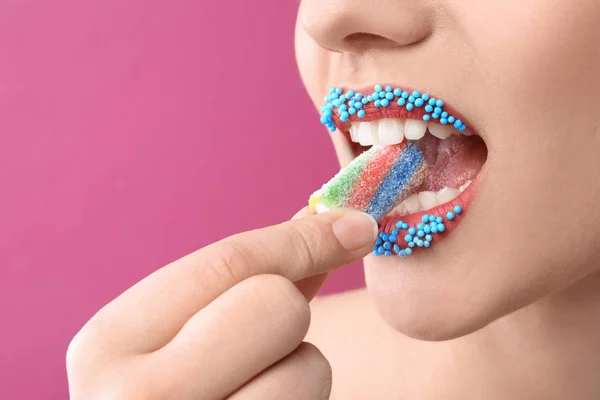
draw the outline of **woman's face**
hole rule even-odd
[[[366,281],[372,298],[387,322],[409,336],[433,340],[449,339],[472,332],[502,316],[561,289],[593,272],[598,264],[600,225],[600,130],[597,125],[600,108],[600,45],[600,6],[596,0],[579,0],[575,7],[571,0],[378,0],[302,0],[296,30],[296,50],[301,76],[313,101],[320,108],[331,86],[359,90],[380,83],[415,89],[441,97],[468,120],[470,126],[483,140],[488,151],[485,165],[477,167],[476,185],[471,186],[472,199],[457,228],[441,241],[406,258],[369,256],[365,261]],[[345,131],[331,133],[340,162],[345,165],[355,157],[356,149]],[[461,164],[468,164],[473,152],[462,156]]]

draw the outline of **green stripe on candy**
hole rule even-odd
[[[376,146],[373,147],[356,158],[345,168],[339,172],[327,183],[321,188],[321,203],[330,209],[343,207],[352,192],[356,182],[376,151]]]

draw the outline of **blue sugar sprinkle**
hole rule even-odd
[[[396,224],[396,228],[398,229],[402,229],[402,225],[403,223],[402,221],[398,221]]]
[[[415,243],[411,241],[412,242],[408,243],[409,248],[413,248],[415,247]]]
[[[383,241],[381,237],[378,237],[376,241],[376,245],[378,246],[382,244]]]
[[[410,235],[415,235],[416,233],[416,229],[414,227],[410,227],[408,231]]]
[[[425,101],[428,101],[430,98],[429,94],[425,93],[420,97]]]
[[[352,108],[349,109],[349,113],[350,115],[354,115],[356,113],[356,109],[352,107]]]
[[[453,124],[455,121],[455,117],[451,116],[449,116],[448,119],[448,123]]]
[[[385,256],[392,256],[392,255],[391,251],[388,250],[384,252]]]
[[[406,255],[406,250],[402,250],[399,252],[399,256],[401,257],[405,257]]]
[[[384,99],[386,95],[386,92],[382,91],[379,92],[379,97],[380,99]]]
[[[395,96],[400,97],[402,94],[402,90],[400,88],[396,88],[393,93],[394,93]]]
[[[376,107],[380,107],[381,106],[381,102],[380,100],[376,100],[374,103],[375,108]]]
[[[419,91],[415,90],[416,91],[413,91],[412,95],[414,98],[418,98],[422,95],[421,94]]]
[[[431,232],[435,234],[435,233],[439,233],[438,232],[437,224],[436,226],[432,226],[431,228]]]
[[[408,100],[410,103],[414,103],[416,99],[411,95],[412,96],[409,96]]]
[[[438,119],[439,118],[439,114],[435,113],[433,113],[432,116],[434,119]]]
[[[411,255],[413,252],[411,248],[406,249],[404,250],[406,255]]]
[[[435,98],[431,98],[428,103],[430,105],[435,106],[436,104],[436,100]]]
[[[431,242],[433,238],[432,235],[429,234],[425,236],[426,240],[427,241]]]
[[[461,206],[458,205],[454,207],[454,212],[459,215],[460,214],[461,214],[463,210]]]
[[[445,225],[443,224],[438,224],[438,231],[440,232],[444,232],[445,230]]]
[[[380,254],[384,254],[385,250],[386,249],[382,246],[380,246],[377,251]]]
[[[346,122],[349,118],[349,113],[345,111],[341,114],[340,120],[343,122]]]
[[[367,99],[368,103],[369,102],[373,101],[373,97],[372,96],[368,96]]]
[[[442,112],[441,117],[444,118],[448,118],[449,115],[448,112],[444,112],[446,111]]]
[[[377,92],[382,91],[382,86],[378,84],[374,86],[374,90]]]
[[[393,249],[396,254],[398,254],[400,251],[401,250],[399,246],[397,245],[398,244],[394,245]]]
[[[425,248],[429,248],[430,246],[430,242],[428,241],[424,241],[424,246]]]
[[[406,104],[406,100],[404,98],[400,98],[397,103],[400,106],[404,106]]]
[[[453,212],[449,212],[446,214],[446,218],[451,221],[455,219],[455,214]]]
[[[360,101],[361,100],[362,100],[364,96],[362,95],[364,94],[359,93],[357,94],[356,95],[356,99]]]
[[[436,107],[435,106],[434,111],[436,114],[440,114],[442,113],[442,109],[440,107]]]
[[[406,230],[409,227],[407,223],[403,223],[402,225],[402,229]]]
[[[397,240],[397,235],[391,235],[389,241],[391,243],[395,243]]]
[[[343,91],[342,90],[341,88],[336,88],[335,91],[336,94],[341,95]]]
[[[409,111],[412,111],[414,107],[414,104],[410,103],[406,105],[406,109]]]
[[[440,99],[439,98],[436,102],[436,104],[438,107],[442,107],[444,105],[444,101]]]
[[[422,238],[423,236],[424,238],[425,234],[423,230],[419,230],[417,233],[417,236]]]
[[[442,223],[443,221],[442,217],[437,217],[435,222],[438,224]]]
[[[400,233],[399,232],[397,229],[393,229],[395,230],[392,230],[392,235],[390,236],[396,236]]]
[[[389,250],[392,246],[393,245],[389,242],[385,242],[383,245],[384,249]]]
[[[363,98],[361,101],[362,104],[365,105],[369,103],[371,100],[372,102],[372,98],[370,98],[370,96],[367,98]]]
[[[433,112],[433,107],[430,105],[426,105],[425,107],[425,111],[430,113]]]
[[[393,89],[392,86],[388,86],[390,85],[386,86],[386,89],[385,87],[386,92],[392,92]]]
[[[385,107],[389,106],[389,100],[385,99],[381,100],[381,104],[384,108]]]
[[[346,94],[346,95],[348,98],[352,98],[355,94],[355,93],[351,88]]]
[[[424,121],[429,121],[431,118],[431,116],[429,115],[424,115],[423,118]]]
[[[456,120],[454,124],[454,127],[458,129],[462,125],[462,121],[460,120]]]
[[[416,100],[414,104],[418,107],[422,107],[424,103],[423,99],[419,98],[417,99]]]
[[[377,250],[373,250],[373,254],[376,256],[380,256],[380,255]]]
[[[382,239],[385,241],[389,241],[389,235],[385,233],[382,235]]]
[[[363,107],[363,103],[359,101],[356,101],[354,104],[354,108],[361,109]]]
[[[408,99],[410,95],[407,91],[403,91],[402,96],[402,98],[407,99]]]
[[[418,240],[417,242],[417,246],[419,247],[423,247],[424,243],[424,241],[422,240]]]
[[[411,242],[413,240],[413,236],[409,234],[407,234],[404,238],[407,243]]]
[[[448,122],[446,118],[442,118],[441,117],[440,122],[442,125],[446,125]]]
[[[429,219],[429,215],[428,214],[424,214],[421,219],[423,223],[427,223]]]
[[[416,243],[421,239],[417,236],[416,235],[413,239],[413,242]]]
[[[363,110],[358,111],[358,114],[357,114],[359,118],[364,118],[365,114],[365,111]]]
[[[395,99],[394,98],[394,94],[390,92],[389,91],[386,95],[386,99],[391,100]]]
[[[431,231],[431,227],[428,225],[426,225],[423,230],[424,230],[425,233],[430,233]]]

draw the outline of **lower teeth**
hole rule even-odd
[[[469,180],[458,189],[446,187],[437,192],[426,191],[411,195],[393,210],[391,214],[403,216],[431,209],[443,204],[447,203],[453,200],[457,197],[473,182]]]

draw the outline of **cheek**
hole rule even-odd
[[[302,27],[299,23],[297,23],[295,33],[295,43],[296,59],[302,81],[311,99],[315,105],[321,105],[328,86],[327,62],[328,58],[327,52],[317,45]]]

